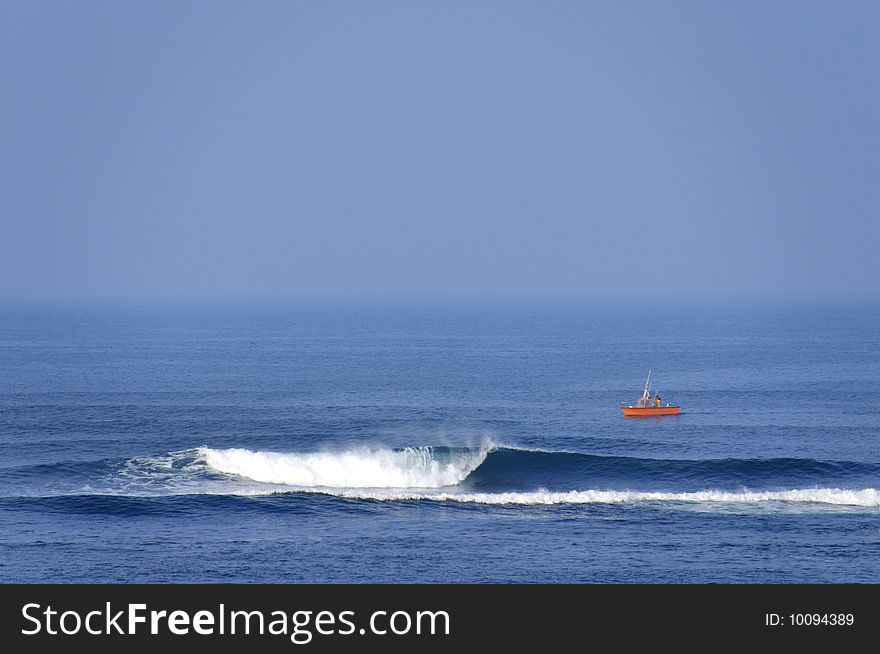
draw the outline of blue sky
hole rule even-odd
[[[869,2],[20,2],[7,0],[0,5],[0,202],[0,295],[17,297],[264,296],[353,297],[674,295],[879,294],[880,88],[880,4]]]

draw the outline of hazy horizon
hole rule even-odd
[[[880,266],[875,250],[880,240],[880,91],[875,84],[880,6],[874,3],[645,2],[309,3],[265,2],[37,3],[12,1],[0,6],[0,61],[6,102],[0,103],[2,229],[0,252],[0,298],[8,300],[245,298],[314,301],[480,300],[737,299],[880,298]]]

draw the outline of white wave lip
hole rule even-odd
[[[484,493],[452,493],[362,492],[344,491],[331,494],[354,498],[390,501],[426,500],[501,505],[607,504],[647,502],[722,503],[764,503],[769,502],[806,503],[880,508],[880,491],[873,488],[854,490],[831,488],[757,492],[731,492],[717,491],[683,492],[679,493],[593,490],[562,492],[553,492],[542,490],[531,492]]]
[[[254,451],[239,448],[225,449],[200,448],[199,453],[209,467],[220,472],[264,483],[285,485],[305,489],[315,488],[328,489],[408,489],[437,489],[460,483],[485,460],[490,448],[454,451],[444,456],[437,456],[433,447],[413,447],[400,450],[360,448],[336,452],[286,453]]]

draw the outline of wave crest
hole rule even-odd
[[[254,451],[239,448],[223,449],[199,448],[198,452],[210,468],[216,471],[264,483],[282,484],[299,488],[441,488],[458,484],[483,463],[491,448],[438,448],[425,446],[400,449],[378,449],[360,448],[337,452],[285,453]]]

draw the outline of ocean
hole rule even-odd
[[[880,583],[880,305],[867,301],[657,302],[642,304],[619,302],[298,302],[6,303],[0,310],[0,582],[574,582]],[[662,399],[682,406],[680,416],[624,418],[618,407],[639,397],[649,368]]]

